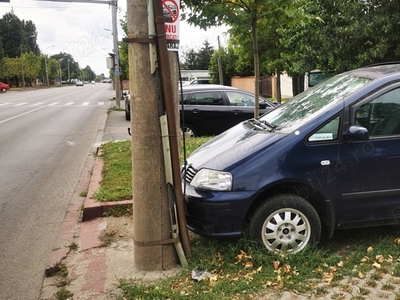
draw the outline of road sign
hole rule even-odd
[[[165,29],[167,41],[167,46],[169,51],[179,51],[179,39],[180,5],[180,0],[162,0],[163,10],[165,17],[170,17],[172,20],[172,22],[165,22]]]

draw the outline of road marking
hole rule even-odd
[[[0,125],[1,124],[14,119],[25,115],[33,112],[43,108],[44,106],[37,108],[21,114],[15,116],[4,120],[2,121],[0,121]]]
[[[81,104],[85,106],[87,105],[91,102],[85,102]]]
[[[57,104],[59,104],[59,102],[54,102],[50,104],[47,105],[49,106],[53,106]]]
[[[44,104],[44,102],[38,102],[40,103],[36,103],[31,106],[36,106]]]
[[[65,104],[65,106],[69,106],[75,103],[73,102],[69,102]]]
[[[0,105],[1,106],[7,105],[12,103],[7,103],[9,102],[1,104]]]
[[[14,106],[21,106],[27,104],[28,104],[28,102],[24,102],[24,103],[15,104]]]
[[[104,105],[104,102],[98,102],[97,106],[98,105],[101,106],[99,105]]]

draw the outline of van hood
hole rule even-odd
[[[212,139],[194,151],[188,158],[187,163],[196,169],[207,168],[218,170],[230,171],[231,170],[244,159],[249,158],[268,145],[271,145],[288,135],[278,132],[258,131],[246,129],[242,122]]]

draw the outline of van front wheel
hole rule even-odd
[[[318,214],[312,205],[303,198],[296,195],[288,194],[282,194],[271,197],[264,202],[257,208],[250,221],[249,232],[251,238],[258,241],[270,251],[278,253],[282,251],[288,253],[297,253],[301,251],[308,245],[313,245],[319,241],[321,233],[321,223]]]

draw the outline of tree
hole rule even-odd
[[[340,72],[366,65],[386,61],[400,60],[400,38],[398,34],[400,27],[400,5],[398,1],[362,0],[355,0],[351,1],[343,0],[332,1],[326,0],[310,0],[304,8],[309,14],[320,17],[312,19],[309,24],[295,24],[291,27],[281,28],[282,40],[286,50],[281,53],[287,65],[287,71],[302,73],[316,69],[324,71],[335,71]]]
[[[124,80],[129,80],[129,66],[128,47],[128,43],[123,41],[119,43],[119,55],[120,61],[121,75],[121,79]],[[127,36],[127,26],[126,15],[125,18],[120,20],[120,23],[123,30],[126,36]]]
[[[209,69],[212,80],[211,81],[215,83],[219,83],[219,72],[218,59],[220,54],[223,77],[223,84],[230,86],[231,84],[231,77],[238,75],[237,70],[237,65],[238,57],[235,52],[232,45],[225,47],[221,47],[221,51],[214,51],[210,61],[210,65]]]
[[[252,45],[252,50],[254,66],[255,86],[255,99],[256,99],[254,116],[258,118],[259,84],[259,78],[260,70],[259,57],[258,26],[261,20],[268,20],[268,22],[279,22],[279,16],[285,15],[291,18],[301,19],[304,11],[296,9],[302,1],[277,0],[187,0],[183,0],[184,4],[190,9],[190,12],[184,14],[190,24],[193,24],[205,29],[212,26],[224,24],[238,28],[243,28],[243,31],[250,33]]]
[[[208,40],[205,40],[202,47],[197,51],[196,52],[193,48],[188,50],[190,51],[184,52],[184,60],[182,64],[181,65],[184,69],[193,70],[208,70],[210,65],[210,60],[214,52],[214,49],[210,44]]]
[[[23,53],[24,69],[25,82],[26,82],[29,86],[33,79],[34,79],[38,77],[39,76],[40,66],[41,64],[40,57],[35,55],[32,51],[27,53]]]
[[[36,42],[36,38],[37,34],[35,25],[30,21],[20,20],[17,16],[12,13],[6,13],[0,20],[0,37],[2,41],[3,47],[4,56],[11,57],[15,57],[20,56],[22,52],[27,52],[31,51],[38,56],[40,53],[39,48]]]

